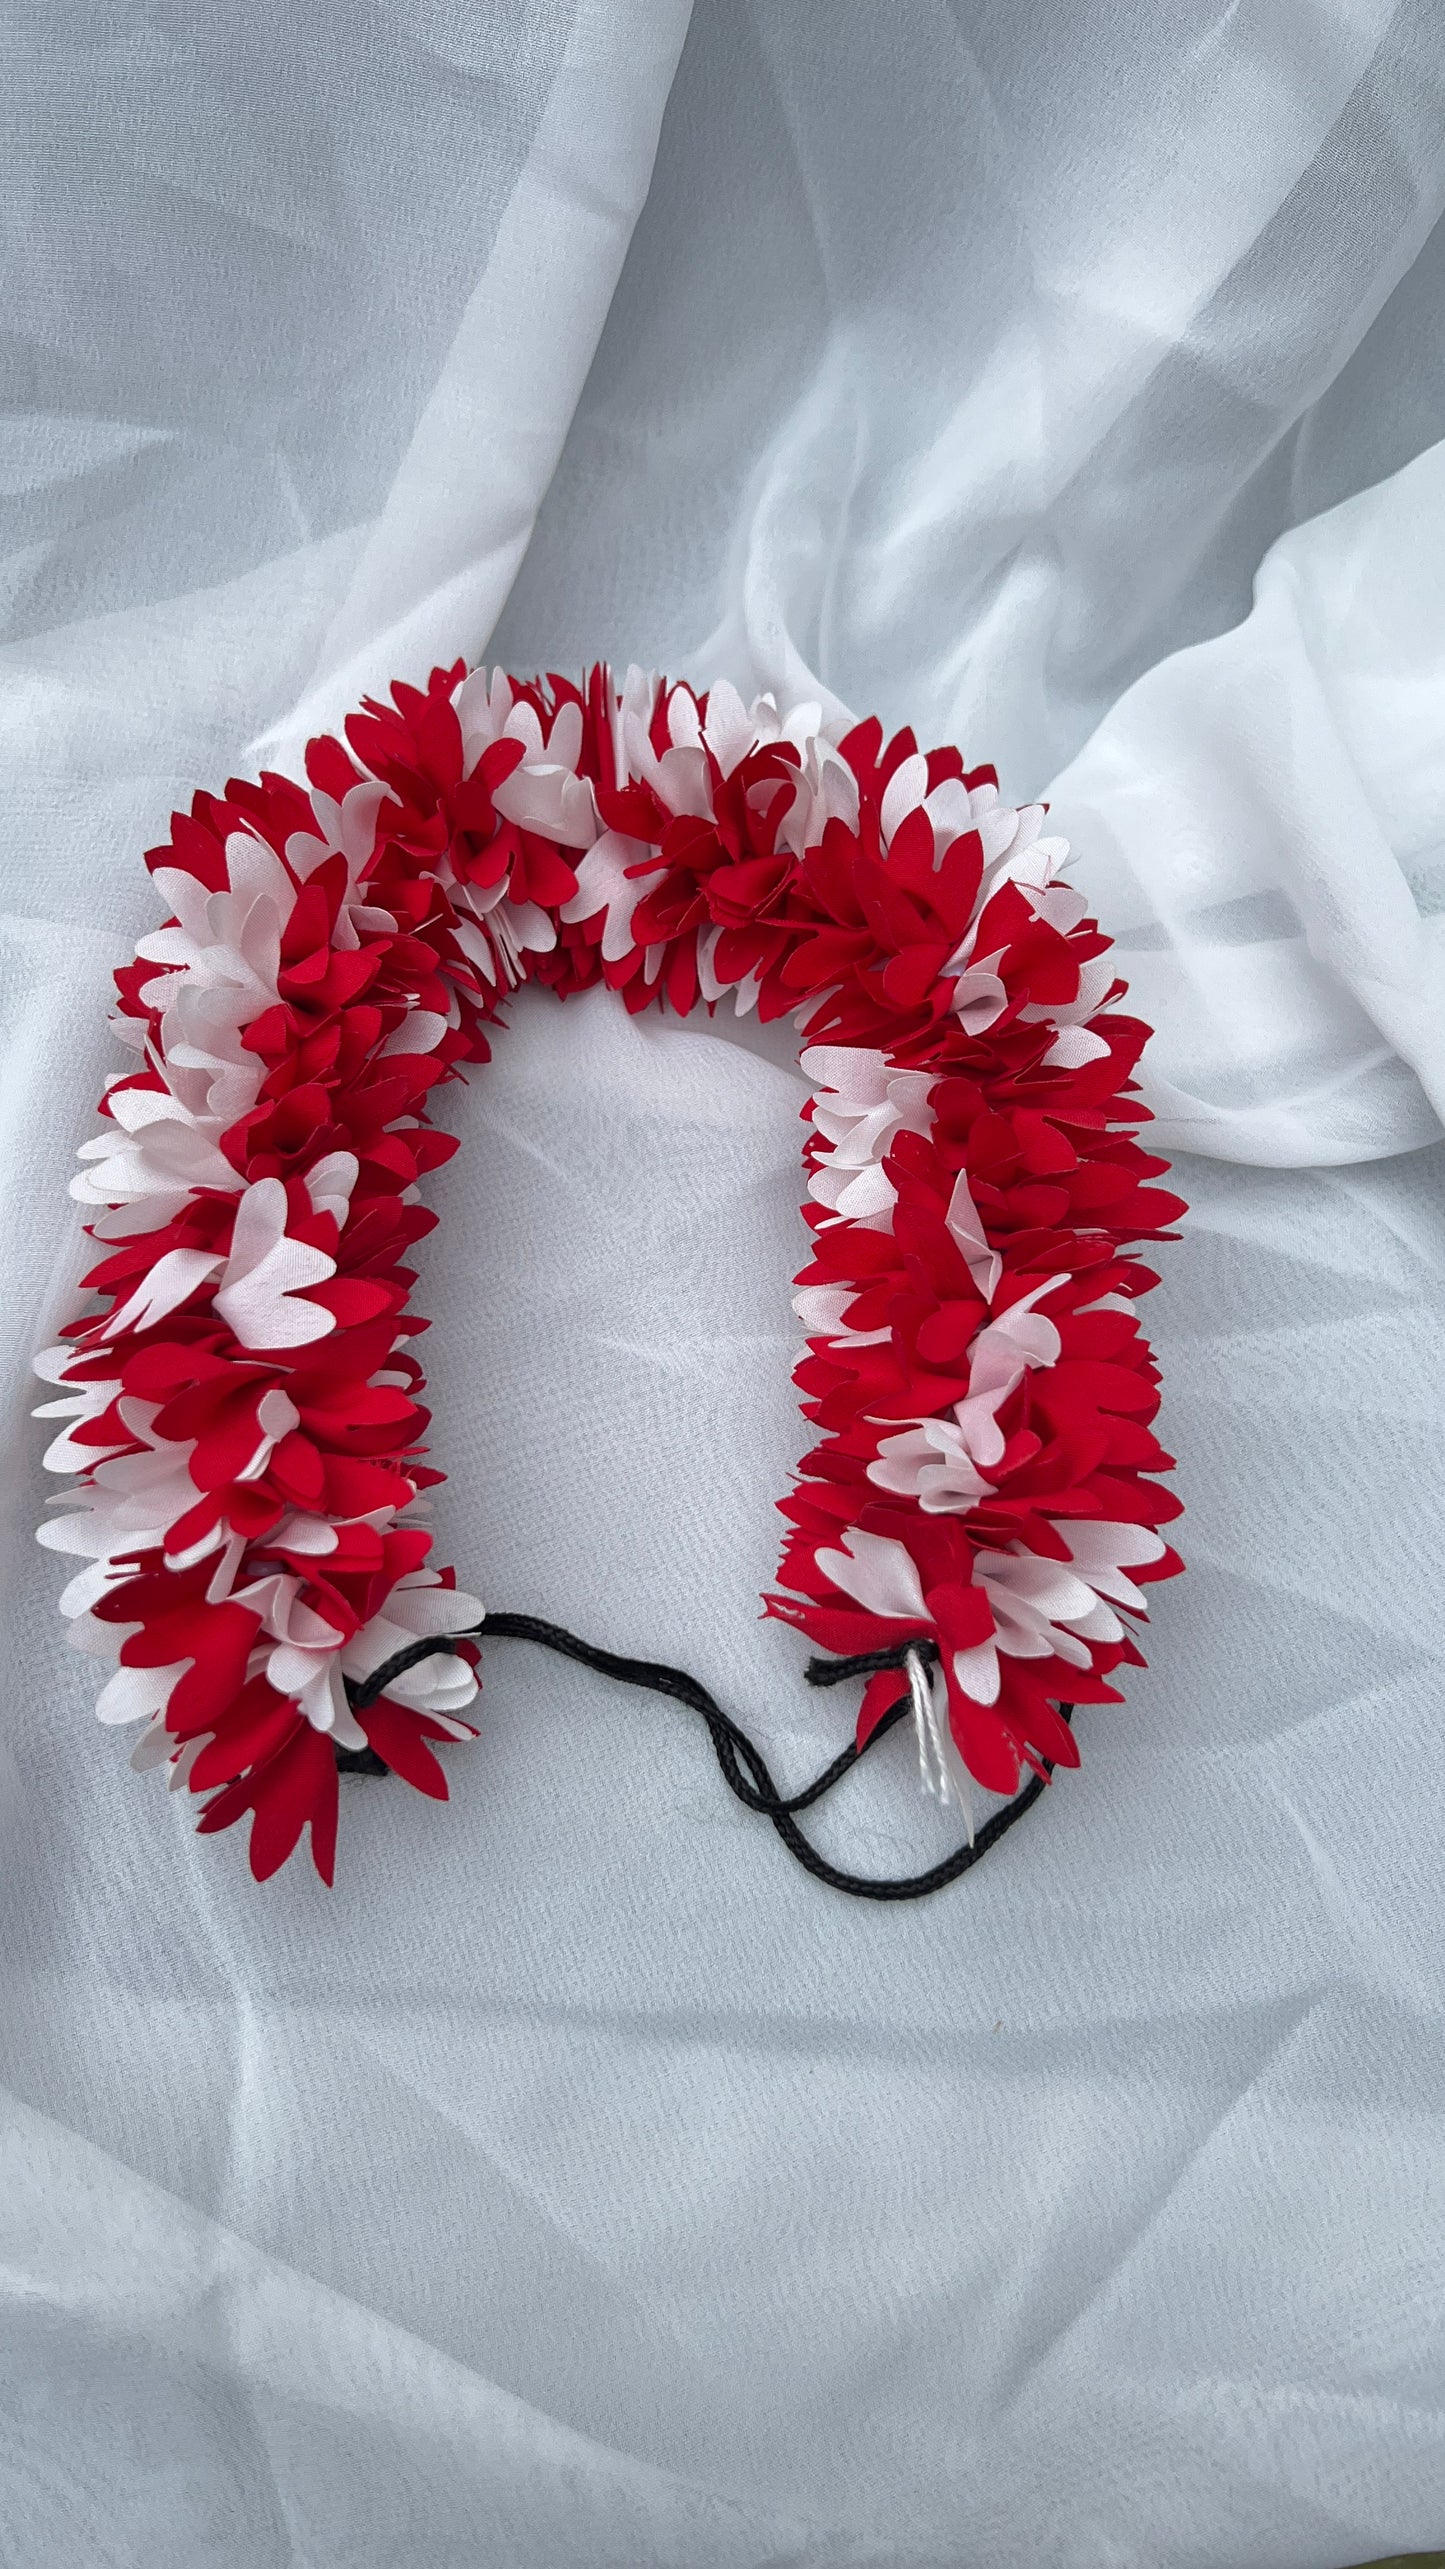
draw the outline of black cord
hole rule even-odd
[[[529,1615],[489,1614],[474,1633],[427,1636],[405,1646],[363,1680],[346,1682],[352,1709],[364,1712],[406,1670],[437,1653],[454,1651],[459,1640],[472,1637],[527,1640],[611,1678],[672,1698],[699,1713],[706,1722],[724,1779],[744,1806],[768,1818],[795,1859],[818,1879],[851,1896],[884,1902],[918,1899],[946,1886],[976,1864],[1037,1800],[1052,1770],[1051,1761],[965,1845],[923,1873],[899,1879],[861,1877],[832,1865],[798,1830],[793,1816],[822,1798],[910,1709],[906,1696],[883,1716],[862,1748],[852,1741],[809,1785],[790,1797],[779,1794],[763,1754],[695,1677],[666,1665],[619,1656],[586,1643],[563,1628]],[[937,1660],[936,1646],[927,1640],[916,1639],[885,1649],[834,1659],[813,1658],[805,1670],[809,1684],[823,1687],[905,1665],[911,1652],[926,1662]],[[384,1776],[389,1770],[374,1748],[335,1750],[337,1766],[343,1772]],[[1068,1722],[1074,1707],[1060,1704],[1060,1714]]]

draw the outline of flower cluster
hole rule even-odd
[[[836,739],[813,707],[791,715],[631,673],[526,684],[456,665],[365,709],[307,752],[305,786],[273,774],[199,797],[148,861],[171,916],[119,973],[115,1033],[128,1050],[74,1184],[98,1254],[84,1285],[97,1302],[37,1364],[58,1392],[50,1467],[77,1478],[40,1540],[81,1560],[61,1599],[75,1645],[115,1664],[98,1701],[102,1720],[143,1724],[135,1759],[204,1794],[203,1831],[251,1814],[251,1868],[272,1873],[308,1826],[315,1864],[332,1878],[339,1749],[367,1747],[422,1792],[447,1794],[435,1744],[472,1736],[475,1644],[427,1657],[359,1711],[354,1688],[417,1636],[475,1632],[483,1609],[430,1561],[425,1432],[408,1252],[432,1224],[419,1184],[455,1147],[427,1118],[432,1089],[487,1057],[486,1027],[521,982],[617,988],[629,1008],[733,1005],[798,1021],[812,1094],[806,1155],[813,1252],[797,1303],[809,1340],[796,1380],[820,1437],[783,1509],[791,1524],[771,1610],[832,1651],[927,1643],[911,1678],[929,1779],[967,1809],[966,1779],[1009,1793],[1024,1767],[1078,1757],[1059,1702],[1110,1700],[1147,1582],[1180,1567],[1158,1530],[1178,1509],[1160,1483],[1156,1380],[1134,1307],[1154,1278],[1130,1252],[1183,1210],[1139,1145],[1132,1075],[1147,1029],[1118,1011],[1122,988],[1040,808],[1003,805],[994,774],[866,722]],[[888,1672],[864,1696],[865,1734],[908,1682]]]

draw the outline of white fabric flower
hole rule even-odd
[[[980,1329],[969,1346],[969,1392],[944,1416],[923,1418],[883,1440],[867,1474],[880,1487],[915,1498],[928,1513],[966,1512],[994,1487],[983,1474],[1002,1460],[1006,1442],[998,1422],[998,1411],[1028,1370],[1057,1363],[1062,1346],[1056,1324],[1033,1307],[1045,1294],[1067,1279],[1056,1274]]]
[[[137,955],[165,967],[141,990],[144,1002],[165,1014],[183,990],[215,992],[239,1027],[251,1023],[276,1002],[281,937],[295,904],[296,888],[286,868],[268,845],[246,832],[236,830],[225,842],[229,889],[213,893],[182,867],[161,867],[155,874],[156,886],[175,912],[175,922],[138,940]]]
[[[83,1501],[71,1514],[49,1517],[37,1530],[37,1540],[48,1549],[104,1560],[114,1555],[150,1549],[162,1543],[168,1528],[197,1504],[201,1495],[186,1469],[194,1443],[173,1443],[155,1436],[153,1422],[158,1412],[156,1405],[128,1398],[120,1406],[125,1427],[141,1442],[139,1451],[111,1456],[96,1465],[84,1487],[52,1505]]]
[[[267,1639],[259,1665],[278,1692],[292,1698],[312,1727],[330,1733],[341,1746],[363,1746],[366,1737],[350,1708],[345,1681],[366,1678],[418,1637],[463,1633],[483,1620],[481,1602],[465,1592],[443,1586],[436,1576],[421,1570],[403,1579],[390,1592],[382,1609],[348,1640],[301,1595],[302,1582],[292,1574],[277,1574],[237,1592],[238,1601],[261,1613]],[[468,1661],[446,1651],[426,1658],[388,1684],[387,1696],[439,1720],[458,1738],[467,1736],[469,1726],[454,1718],[477,1694],[476,1676]]]
[[[465,774],[470,775],[486,749],[502,738],[518,740],[524,751],[523,760],[493,793],[495,809],[517,826],[549,836],[566,847],[587,849],[598,834],[599,826],[592,786],[576,773],[584,739],[581,709],[570,701],[559,706],[546,733],[535,707],[515,699],[510,679],[499,669],[489,675],[484,666],[469,673],[452,700],[462,732]]]
[[[809,1195],[844,1218],[882,1229],[889,1225],[897,1193],[882,1163],[898,1131],[928,1132],[932,1122],[929,1099],[937,1074],[896,1068],[882,1051],[862,1047],[816,1046],[803,1051],[800,1066],[814,1086],[813,1127],[831,1147],[809,1180]]]
[[[867,1465],[868,1477],[885,1490],[916,1498],[927,1513],[967,1512],[994,1488],[979,1470],[966,1435],[955,1415],[920,1420],[881,1441],[877,1456]]]
[[[42,1458],[46,1469],[60,1473],[76,1473],[90,1470],[106,1453],[119,1451],[125,1439],[119,1437],[113,1447],[74,1443],[78,1430],[103,1415],[120,1389],[119,1378],[70,1385],[64,1364],[84,1352],[66,1346],[45,1350],[33,1360],[33,1370],[44,1379],[66,1386],[61,1397],[37,1405],[31,1414],[40,1418],[63,1418],[72,1423],[57,1432]]]
[[[318,788],[312,791],[311,802],[316,824],[315,832],[296,832],[286,840],[286,862],[301,884],[333,855],[340,854],[345,860],[348,882],[332,928],[331,943],[336,951],[356,951],[364,929],[389,931],[396,925],[390,913],[372,908],[360,877],[374,854],[378,817],[390,794],[386,784],[369,776],[351,787],[339,801]]]
[[[1091,1666],[1090,1642],[1118,1642],[1126,1633],[1107,1598],[1147,1613],[1146,1596],[1124,1573],[1122,1563],[1137,1565],[1161,1558],[1166,1546],[1151,1528],[1102,1522],[1079,1523],[1063,1520],[1054,1527],[1071,1551],[1071,1564],[1044,1559],[1019,1544],[1004,1552],[980,1551],[975,1560],[975,1577],[985,1588],[994,1617],[997,1640],[955,1657],[955,1672],[968,1692],[981,1704],[996,1701],[999,1689],[998,1653],[1019,1657],[1056,1656],[1082,1669]],[[958,1664],[965,1657],[970,1662],[966,1674]]]
[[[210,1107],[215,1078],[204,1065],[194,1073],[157,1064],[168,1084],[161,1087],[128,1087],[113,1083],[108,1089],[109,1128],[79,1148],[78,1158],[92,1164],[71,1179],[70,1194],[85,1205],[143,1207],[137,1228],[162,1227],[198,1187],[235,1191],[242,1179],[217,1144],[231,1118]],[[258,1088],[263,1065],[256,1061],[255,1076]],[[214,1057],[220,1073],[227,1067],[219,1054]],[[116,1224],[105,1225],[109,1236],[118,1236]],[[193,1103],[186,1094],[188,1087],[196,1092]]]
[[[443,1586],[433,1574],[423,1569],[402,1579],[390,1592],[383,1607],[347,1644],[343,1654],[344,1673],[356,1680],[368,1676],[411,1641],[424,1636],[464,1633],[484,1622],[482,1602],[464,1591]],[[448,1724],[458,1738],[468,1736],[468,1725],[452,1720],[477,1696],[477,1679],[470,1663],[453,1652],[439,1652],[422,1660],[388,1684],[388,1697]]]
[[[927,1609],[916,1564],[903,1543],[853,1527],[841,1536],[842,1549],[819,1549],[815,1558],[826,1576],[872,1614],[885,1618],[928,1622]]]
[[[1055,1323],[1034,1307],[1046,1294],[1068,1279],[1061,1274],[1047,1278],[989,1322],[975,1336],[969,1350],[969,1391],[953,1412],[965,1444],[976,1461],[988,1467],[1001,1461],[1005,1441],[997,1423],[997,1412],[1029,1369],[1053,1366],[1060,1359],[1061,1339]]]
[[[945,1219],[947,1227],[962,1252],[974,1285],[986,1302],[991,1302],[1002,1272],[1002,1258],[990,1245],[972,1195],[966,1170],[960,1170],[956,1177]]]
[[[105,1320],[106,1337],[151,1328],[219,1271],[214,1307],[244,1347],[270,1349],[308,1344],[331,1332],[336,1322],[326,1307],[304,1299],[304,1287],[329,1280],[337,1272],[334,1258],[287,1233],[288,1203],[285,1185],[275,1177],[256,1181],[243,1189],[236,1211],[230,1248],[224,1253],[177,1247],[164,1252],[126,1301]],[[338,1154],[328,1168],[354,1155]]]
[[[605,913],[602,948],[603,961],[619,962],[632,950],[632,914],[649,889],[648,874],[631,870],[645,866],[657,851],[619,832],[608,830],[598,837],[577,868],[578,888],[559,911],[563,922],[573,923]]]
[[[218,1146],[223,1133],[255,1104],[265,1066],[241,1041],[242,1032],[276,1002],[281,938],[295,901],[297,887],[272,849],[245,831],[235,831],[226,842],[228,889],[212,892],[179,866],[158,868],[155,879],[176,920],[139,940],[138,955],[164,968],[143,985],[142,998],[160,1013],[160,1048],[148,1051],[149,1066],[164,1085],[134,1087],[112,1084],[106,1097],[112,1128],[81,1147],[79,1157],[94,1164],[76,1177],[70,1191],[82,1202],[115,1206],[152,1201],[155,1221],[162,1224],[197,1186],[235,1190],[242,1180]]]
[[[215,1307],[244,1347],[279,1348],[310,1344],[335,1329],[334,1316],[323,1306],[304,1299],[304,1287],[328,1280],[336,1274],[336,1260],[287,1234],[288,1205],[285,1185],[277,1178],[264,1178],[247,1187],[237,1208],[232,1242],[214,1299]]]

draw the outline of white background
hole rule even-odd
[[[5,1288],[5,1716],[0,1733],[1,2563],[445,2569],[1320,2569],[1445,2538],[1441,1578],[1445,824],[1445,44],[1434,7],[937,0],[592,0],[264,0],[236,13],[185,0],[24,2],[9,20],[3,552],[0,1272]],[[336,1892],[295,1864],[264,1890],[90,1719],[90,1670],[62,1649],[27,1359],[66,1311],[80,1250],[64,1180],[107,1067],[106,976],[154,917],[140,854],[194,788],[295,746],[369,687],[458,654],[574,670],[598,654],[879,712],[998,761],[1011,794],[1048,791],[1156,1037],[1148,1084],[1193,1211],[1153,1306],[1190,1576],[1158,1592],[1148,1675],[1080,1723],[1085,1762],[974,1877],[897,1913],[831,1898],[731,1804],[685,1716],[509,1644],[487,1653],[484,1727],[443,1812],[392,1786],[348,1785]],[[755,1620],[791,1462],[800,1082],[783,1048],[535,995],[455,1113],[467,1148],[433,1186],[444,1224],[423,1254],[443,1554],[486,1599],[697,1668],[798,1776],[840,1742],[847,1712],[802,1687],[797,1638]],[[912,1870],[942,1843],[900,1745],[875,1757],[818,1833],[860,1867]]]

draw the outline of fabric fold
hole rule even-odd
[[[1142,1074],[1161,1146],[1273,1165],[1334,1163],[1387,1156],[1437,1138],[1445,1111],[1445,639],[1445,443],[1389,479],[1284,535],[1261,564],[1251,615],[1231,632],[1162,661],[1126,692],[1049,791],[1053,816],[1077,848],[1080,874],[1118,946],[1134,1002],[1157,1028]]]
[[[580,0],[531,148],[521,168],[487,260],[329,630],[300,704],[249,745],[248,764],[284,764],[368,691],[382,692],[397,672],[421,674],[434,662],[481,655],[527,545],[587,374],[650,178],[664,109],[687,30],[693,0]]]

